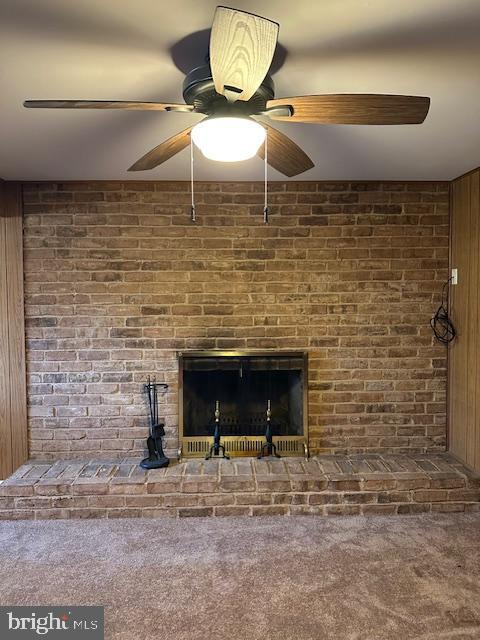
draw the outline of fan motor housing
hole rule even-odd
[[[268,74],[253,96],[247,101],[238,100],[234,102],[229,102],[226,97],[216,92],[210,65],[206,64],[192,70],[185,78],[183,85],[183,97],[186,103],[194,106],[196,111],[209,115],[218,114],[232,115],[251,115],[266,110],[266,102],[274,98],[274,83],[272,77]]]

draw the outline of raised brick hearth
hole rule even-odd
[[[64,461],[26,464],[0,486],[0,519],[95,518],[178,516],[274,515],[408,514],[435,511],[478,511],[480,507],[480,479],[447,454],[412,455],[408,456],[369,454],[348,456],[325,456],[309,459],[292,458],[272,461],[252,459],[193,461],[172,465],[168,468],[145,472],[133,461]]]

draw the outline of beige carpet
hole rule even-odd
[[[331,640],[431,640],[480,638],[480,514],[427,516],[352,518],[347,517],[331,519],[294,517],[160,520],[4,522],[0,524],[0,604],[78,605],[88,604],[105,605],[106,637],[121,640],[167,639],[172,640]]]

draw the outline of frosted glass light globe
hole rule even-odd
[[[236,117],[212,117],[202,121],[193,128],[191,134],[194,144],[200,149],[204,156],[212,160],[224,162],[233,162],[245,160],[253,157],[256,153],[265,139],[265,128],[257,122],[248,118]]]

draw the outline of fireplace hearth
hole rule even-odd
[[[269,419],[274,443],[280,455],[308,455],[307,364],[307,354],[302,352],[192,351],[179,354],[179,377],[180,457],[203,457],[208,454],[212,444],[217,412],[218,423],[226,453],[230,456],[254,456],[259,454],[265,442],[265,435]]]

